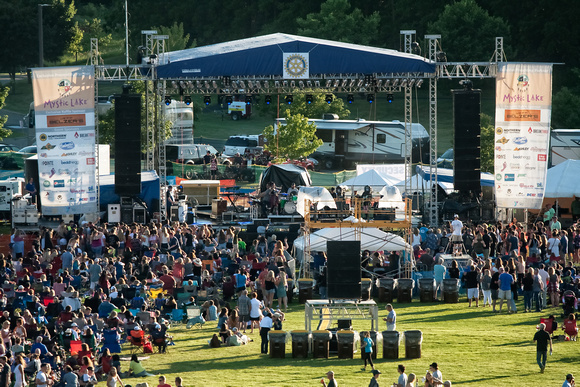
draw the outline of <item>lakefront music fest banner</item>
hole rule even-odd
[[[43,215],[57,215],[93,213],[97,212],[95,134],[94,88],[94,69],[91,65],[70,67],[38,68],[32,70],[39,177],[39,195],[41,202]]]
[[[552,94],[552,64],[499,63],[496,82],[495,152],[495,189],[497,206],[503,208],[517,208],[540,209],[544,194],[546,180],[550,129]]]

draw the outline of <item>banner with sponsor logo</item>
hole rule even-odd
[[[309,53],[283,53],[283,79],[309,79]]]
[[[504,208],[517,208],[540,209],[543,200],[547,171],[547,163],[550,129],[552,92],[552,64],[499,63],[496,82],[495,155],[495,189],[497,206]]]
[[[43,215],[56,215],[93,213],[97,211],[96,163],[94,97],[94,68],[90,66],[77,66],[74,67],[38,68],[32,70],[39,176],[39,192]]]

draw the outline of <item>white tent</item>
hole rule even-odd
[[[321,187],[300,187],[297,197],[296,210],[300,215],[304,216],[305,212],[305,199],[309,200],[316,205],[316,209],[319,210],[325,207],[328,207],[332,209],[336,209],[337,207],[335,202],[329,191],[325,188]]]
[[[544,196],[546,198],[571,198],[575,196],[580,197],[580,179],[577,178],[580,174],[580,160],[568,160],[549,169],[547,172],[546,186]]]
[[[372,251],[398,251],[405,250],[407,245],[402,237],[391,233],[387,233],[375,228],[364,228],[358,229],[357,228],[328,228],[322,229],[310,234],[310,251],[326,251],[327,247],[326,241],[352,241],[359,240],[359,230],[360,232],[361,249]],[[299,250],[305,250],[305,244],[304,236],[300,236],[294,242],[294,247]]]
[[[410,182],[410,186],[413,193],[430,193],[430,186],[431,182],[429,180],[425,180],[420,174],[417,174],[408,179]],[[454,190],[453,183],[438,181],[438,185],[445,190],[448,194]],[[405,185],[406,180],[404,180],[394,185],[397,187],[403,192],[405,192]]]
[[[365,186],[369,186],[376,192],[380,190],[385,186],[392,186],[399,182],[399,180],[391,176],[378,172],[375,170],[369,170],[369,171],[348,180],[340,184],[340,186],[344,186],[353,191],[363,191]]]
[[[385,186],[380,190],[379,195],[381,195],[380,200],[379,198],[378,208],[395,208],[400,210],[404,210],[405,206],[405,202],[403,201],[402,196],[399,189],[395,186]]]

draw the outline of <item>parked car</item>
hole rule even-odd
[[[263,147],[259,145],[260,141],[259,135],[248,135],[250,136],[241,135],[239,136],[233,136],[229,137],[225,143],[223,151],[223,155],[228,156],[233,156],[237,153],[243,155],[247,152],[254,154],[263,152]]]
[[[213,154],[218,154],[218,162],[222,162],[222,158],[214,147],[210,145],[200,144],[186,144],[176,145],[170,144],[166,146],[166,160],[173,162],[186,164],[190,165],[203,163],[203,158],[209,150]]]
[[[318,161],[317,160],[312,158],[300,157],[299,159],[293,160],[288,160],[283,164],[292,164],[300,166],[308,170],[312,171],[316,169],[318,165]]]
[[[18,149],[18,153],[35,154],[37,153],[37,146],[35,145],[31,145],[20,149],[19,151]]]
[[[0,152],[8,152],[12,151],[15,152],[19,151],[19,147],[18,147],[15,145],[10,144],[0,143]]]

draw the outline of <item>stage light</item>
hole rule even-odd
[[[354,100],[354,95],[352,94],[348,94],[347,97],[347,102],[350,104],[352,104]]]
[[[227,95],[225,98],[225,100],[228,106],[229,105],[233,102],[233,99],[231,95]]]
[[[172,97],[170,95],[166,95],[164,99],[166,105],[168,106],[170,105],[172,101]]]
[[[331,94],[326,94],[325,97],[325,101],[328,103],[326,104],[331,104],[333,101],[333,95]]]
[[[422,85],[424,81],[422,80],[424,79],[419,79],[418,81],[417,79],[416,86],[416,87],[420,88]]]
[[[313,99],[313,95],[311,94],[307,94],[305,97],[306,103],[310,105],[311,103],[312,105]]]
[[[387,101],[388,103],[392,103],[393,101],[393,94],[389,93],[388,95],[387,93]]]
[[[293,97],[290,93],[289,95],[286,95],[285,100],[288,105],[291,105],[293,101]]]
[[[211,104],[211,96],[207,95],[205,96],[204,97],[204,104],[207,106]]]
[[[187,106],[191,105],[192,101],[191,97],[189,96],[185,96],[184,101]]]
[[[436,53],[436,61],[442,63],[448,62],[447,61],[446,52],[440,51]]]
[[[249,105],[252,103],[252,96],[250,95],[246,95],[245,100],[246,104]]]
[[[265,98],[265,102],[268,106],[271,102],[271,97],[270,95],[266,95]]]
[[[371,93],[372,94],[367,94],[367,100],[371,105],[374,101],[375,95]]]
[[[421,53],[421,48],[418,42],[415,41],[411,43],[411,49],[413,54],[420,55]]]

